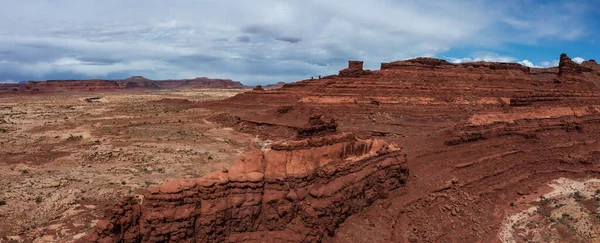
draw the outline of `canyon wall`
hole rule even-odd
[[[402,194],[395,193],[347,219],[336,230],[331,242],[498,242],[499,228],[507,212],[529,208],[524,197],[537,198],[543,184],[558,178],[598,177],[600,173],[600,141],[597,137],[600,130],[600,69],[595,61],[591,60],[578,64],[563,54],[557,67],[549,68],[530,68],[519,64],[479,62],[456,64],[433,58],[419,58],[387,64],[367,75],[339,75],[287,84],[280,89],[243,93],[222,101],[202,103],[202,107],[227,111],[233,119],[221,119],[218,123],[261,137],[273,139],[285,136],[294,137],[288,132],[274,133],[270,131],[287,131],[294,127],[302,128],[302,121],[317,113],[336,119],[338,130],[352,132],[363,138],[380,138],[400,145],[408,156],[410,179],[402,188]],[[578,239],[566,237],[554,242],[574,242]]]
[[[151,187],[142,199],[126,198],[107,211],[107,218],[99,222],[96,228],[82,242],[318,242],[333,235],[336,228],[348,217],[359,212],[378,199],[385,197],[393,190],[402,186],[407,178],[406,155],[396,146],[377,139],[359,139],[351,133],[336,133],[334,123],[316,122],[318,128],[307,129],[315,136],[273,144],[267,152],[256,150],[246,153],[240,161],[230,168],[206,174],[203,178],[170,181],[157,187]]]

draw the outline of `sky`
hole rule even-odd
[[[451,62],[486,61],[514,62],[533,67],[556,66],[561,53],[566,53],[577,62],[600,57],[600,0],[557,1],[553,0],[442,0],[438,1],[392,0],[293,0],[284,1],[264,0],[169,0],[0,0],[0,82],[58,79],[119,79],[138,75],[153,79],[178,79],[204,77],[232,79],[250,85],[297,81],[313,76],[335,74],[346,66],[348,60],[364,60],[365,68],[377,70],[381,63],[423,56],[441,58]]]

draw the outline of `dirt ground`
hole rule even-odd
[[[148,186],[183,177],[198,177],[206,172],[229,166],[245,151],[252,137],[227,128],[219,128],[205,119],[215,112],[204,109],[187,107],[191,102],[224,99],[245,90],[197,90],[190,90],[123,93],[42,94],[25,96],[4,96],[0,98],[0,242],[71,242],[83,236],[83,232],[94,226],[96,221],[103,215],[103,209],[125,195],[135,195]]]

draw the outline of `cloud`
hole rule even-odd
[[[508,56],[504,56],[496,53],[490,52],[476,52],[471,55],[472,56],[460,58],[448,57],[443,57],[453,63],[477,62],[481,61],[492,62],[501,62],[516,63],[520,64],[524,66],[535,68],[542,68],[557,67],[559,63],[559,60],[545,61],[539,62],[537,65],[533,62],[526,59],[525,60],[517,61],[518,59],[514,57]],[[584,60],[581,58],[573,58],[574,61],[581,63]]]
[[[527,60],[523,60],[523,61],[518,62],[519,64],[529,67],[538,67],[535,65],[531,62]]]
[[[453,63],[477,62],[485,61],[486,62],[515,62],[516,58],[508,56],[504,56],[496,53],[490,52],[476,52],[471,55],[471,57],[455,58],[451,57],[447,58]]]
[[[439,56],[455,48],[470,48],[491,50],[513,43],[528,45],[550,39],[569,40],[584,38],[590,26],[583,19],[594,6],[585,3],[543,2],[515,0],[501,1],[482,0],[472,1],[400,1],[378,0],[371,1],[343,0],[292,0],[288,1],[256,0],[251,3],[225,4],[216,0],[190,1],[135,0],[127,1],[109,0],[99,1],[65,0],[57,1],[6,1],[0,9],[0,37],[0,79],[23,80],[67,77],[90,78],[121,78],[132,75],[142,75],[154,79],[204,76],[235,79],[250,84],[292,81],[313,76],[331,74],[345,67],[348,59],[364,60],[366,68],[377,69],[381,63],[419,56]],[[517,62],[525,57],[516,58],[488,53],[479,53],[470,57],[453,59],[452,62],[483,61]]]
[[[576,57],[572,58],[572,60],[573,61],[580,64],[585,61],[585,59],[580,57]]]
[[[251,42],[251,38],[249,36],[245,35],[237,37],[237,40],[238,42],[247,43]]]
[[[285,37],[276,37],[275,40],[284,41],[284,42],[293,43],[297,43],[301,41],[301,38],[295,37],[289,37],[283,36]]]

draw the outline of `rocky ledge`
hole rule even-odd
[[[386,197],[389,192],[402,186],[407,178],[406,156],[397,146],[378,139],[360,139],[350,133],[336,133],[277,143],[265,152],[257,149],[246,153],[240,161],[230,168],[210,173],[198,179],[175,180],[149,189],[142,198],[126,198],[107,211],[106,219],[101,221],[81,242],[318,242],[334,234],[336,228],[348,217],[359,212],[378,199]],[[321,126],[322,129],[331,129],[331,126]]]

